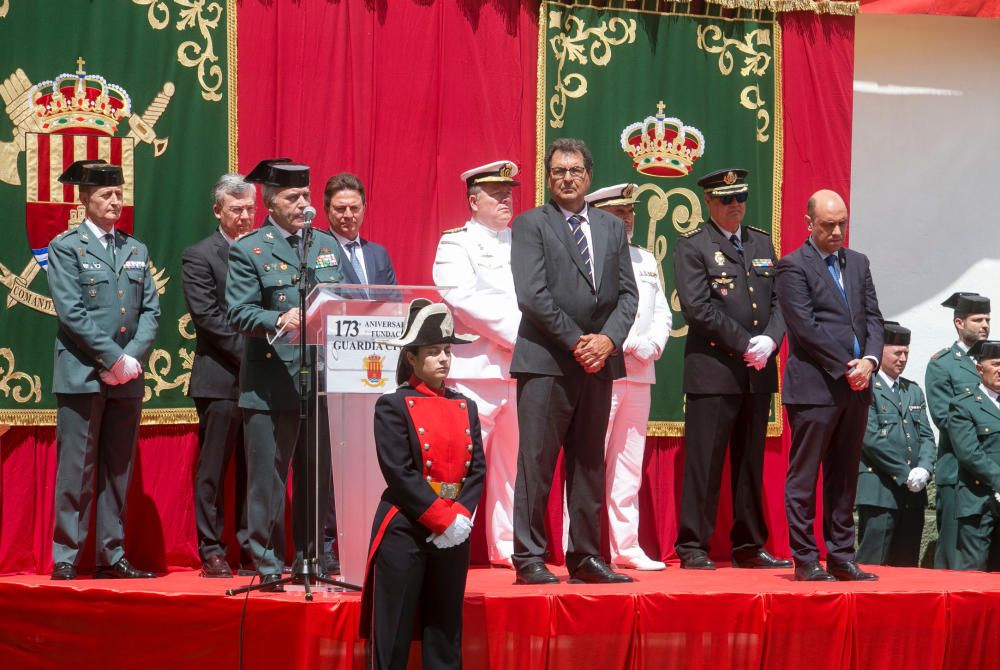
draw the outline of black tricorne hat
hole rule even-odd
[[[985,314],[990,313],[990,301],[988,297],[972,292],[955,292],[940,305],[952,309],[959,314]]]
[[[454,333],[454,321],[450,309],[443,303],[434,303],[427,299],[417,298],[410,303],[406,324],[400,336],[394,339],[377,340],[383,344],[396,347],[413,347],[440,344],[462,344],[474,342],[478,339],[478,335],[463,335]]]
[[[969,350],[968,354],[979,362],[984,360],[1000,358],[1000,341],[992,340],[977,340]]]
[[[290,158],[276,158],[261,160],[245,178],[247,182],[273,186],[281,188],[297,188],[309,186],[309,170],[308,166],[292,163]]]
[[[911,330],[902,326],[898,322],[890,321],[884,321],[884,345],[893,346],[909,346],[911,339]]]
[[[72,185],[97,187],[118,186],[124,184],[124,176],[120,166],[112,165],[101,159],[84,159],[72,163],[62,174],[58,179],[60,183]]]

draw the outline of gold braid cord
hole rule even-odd
[[[860,13],[860,2],[817,0],[706,0],[706,4],[712,4],[731,9],[766,10],[776,13],[798,11],[807,11],[819,14],[829,14],[854,16]]]

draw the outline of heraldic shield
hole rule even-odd
[[[50,134],[38,133],[26,133],[26,219],[27,237],[33,257],[43,270],[47,270],[47,252],[49,242],[60,233],[77,226],[84,221],[84,211],[79,199],[78,186],[61,184],[57,179],[73,161],[88,159],[103,159],[109,163],[121,166],[124,178],[122,215],[115,227],[132,234],[134,218],[134,140],[130,137],[112,137],[100,134],[67,134],[55,132]]]

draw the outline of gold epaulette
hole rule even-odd
[[[462,226],[454,228],[443,231],[442,235],[443,234],[450,234],[460,232],[465,230],[465,226]]]
[[[744,227],[754,231],[758,232],[767,236],[770,236],[770,232],[764,230],[756,227],[750,226],[744,226]]]
[[[689,238],[701,232],[704,228],[703,226],[699,226],[699,227],[681,234],[680,236],[684,238]]]

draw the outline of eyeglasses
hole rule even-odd
[[[235,216],[241,216],[245,212],[251,215],[253,215],[255,211],[255,206],[251,205],[241,207],[235,206],[227,207],[226,210],[230,213]]]
[[[748,192],[744,192],[740,193],[720,196],[713,196],[723,204],[726,205],[732,204],[734,200],[739,203],[744,203],[748,198]]]
[[[571,168],[554,167],[549,170],[550,176],[556,179],[563,179],[568,174],[574,180],[581,179],[586,173],[585,167],[575,166]]]

